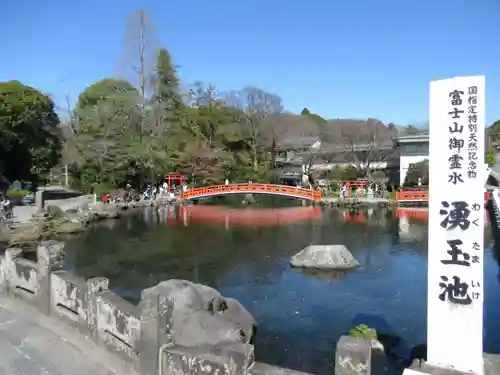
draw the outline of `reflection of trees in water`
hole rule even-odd
[[[296,272],[300,272],[306,276],[317,280],[331,282],[339,281],[340,280],[347,276],[350,271],[346,270],[334,270],[312,269],[308,269],[304,268],[302,269],[295,269]]]
[[[271,228],[261,228],[239,229],[230,231],[193,224],[188,227],[178,226],[174,228],[155,224],[157,220],[153,219],[154,212],[148,212],[149,226],[140,215],[128,215],[118,222],[113,230],[103,226],[95,227],[86,233],[69,241],[66,248],[73,253],[71,258],[79,273],[86,277],[103,275],[109,277],[113,288],[126,289],[140,289],[170,278],[183,278],[215,286],[230,271],[236,268],[239,264],[248,265],[247,271],[252,274],[248,276],[257,283],[265,283],[280,273],[276,271],[277,264],[269,260],[280,256],[276,253],[288,249],[293,251],[297,244],[295,230],[303,237],[302,242],[307,242],[309,227],[292,226],[278,230]]]
[[[110,278],[112,288],[123,290],[138,290],[153,285],[162,280],[177,278],[187,279],[217,287],[227,283],[249,285],[253,288],[275,282],[288,266],[289,257],[311,244],[345,244],[363,265],[370,265],[374,256],[381,262],[389,261],[387,248],[392,246],[392,219],[385,210],[374,210],[364,223],[346,222],[339,210],[326,210],[323,219],[270,228],[235,228],[229,231],[222,228],[211,227],[198,223],[192,223],[186,228],[179,219],[176,226],[165,225],[166,216],[171,214],[148,209],[139,214],[127,214],[112,227],[98,226],[68,242],[67,249],[74,254],[68,259],[84,277],[105,276]]]

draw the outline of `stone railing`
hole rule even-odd
[[[61,253],[65,245],[56,241],[44,241],[37,247],[37,263],[23,258],[21,249],[9,248],[0,259],[0,294],[16,297],[32,305],[43,314],[52,316],[65,322],[130,363],[143,375],[169,374],[266,375],[285,375],[302,373],[254,362],[254,346],[249,343],[253,333],[254,323],[252,316],[235,300],[223,297],[215,290],[206,286],[181,280],[169,280],[142,291],[139,305],[134,305],[108,290],[109,280],[103,276],[86,280],[60,268]],[[336,375],[345,374],[368,375],[370,371],[370,348],[362,342],[341,339],[337,348]]]

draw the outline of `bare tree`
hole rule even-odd
[[[269,93],[259,88],[253,87],[246,87],[237,91],[231,91],[227,96],[227,100],[228,104],[240,110],[243,114],[242,131],[248,145],[252,151],[252,161],[254,169],[257,170],[259,161],[259,153],[266,140],[270,139],[274,147],[276,140],[275,128],[266,126],[266,121],[269,117],[278,115],[283,112],[282,100],[278,95]]]
[[[344,145],[347,160],[354,164],[357,170],[369,178],[372,170],[382,163],[387,162],[392,153],[393,145],[390,131],[381,121],[374,119],[369,119],[365,120],[337,120]]]
[[[278,144],[306,137],[320,137],[320,132],[318,124],[310,117],[292,114],[287,114],[283,113],[278,115],[268,117],[269,126],[266,125],[266,129],[272,129],[276,138]]]
[[[156,30],[147,11],[143,10],[137,10],[129,17],[125,31],[124,46],[124,53],[122,62],[125,78],[137,87],[142,98],[145,99],[149,97],[151,90],[151,77],[154,67],[157,49],[157,43]]]

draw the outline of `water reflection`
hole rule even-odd
[[[86,277],[105,275],[111,279],[111,287],[126,298],[137,302],[141,289],[170,278],[182,278],[209,285],[238,300],[253,313],[259,324],[259,331],[255,341],[257,360],[319,374],[331,374],[335,344],[339,337],[352,327],[354,318],[360,314],[382,317],[409,348],[425,342],[427,293],[427,224],[425,220],[384,209],[361,211],[300,207],[266,210],[251,208],[238,210],[214,206],[207,208],[198,204],[179,211],[164,209],[147,209],[137,214],[127,214],[111,226],[101,225],[68,241],[67,267],[73,268]],[[324,273],[289,268],[289,258],[310,244],[344,244],[363,266],[349,272]],[[500,352],[500,328],[496,325],[500,311],[500,294],[498,286],[498,266],[489,250],[485,254],[485,351]],[[485,246],[493,246],[489,236]]]
[[[322,218],[322,209],[315,207],[295,207],[271,209],[253,208],[238,209],[222,206],[200,205],[188,205],[179,207],[177,211],[174,206],[168,207],[145,209],[143,213],[143,220],[149,224],[157,223],[173,225],[173,226],[181,224],[188,227],[190,223],[197,222],[203,222],[208,225],[221,226],[228,230],[234,227],[250,227],[248,226],[263,227],[278,226],[305,220],[318,219]]]
[[[323,281],[333,282],[338,281],[342,279],[347,276],[350,271],[338,270],[333,270],[313,269],[309,269],[303,268],[305,269],[296,269],[296,272],[299,272],[308,277]]]

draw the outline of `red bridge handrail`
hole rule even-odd
[[[428,190],[404,190],[400,191],[396,191],[395,198],[396,201],[428,201],[429,197],[429,193]],[[485,191],[484,196],[485,201],[487,201],[492,198],[491,197],[491,193],[489,191]]]
[[[323,196],[321,191],[312,190],[298,187],[294,187],[283,185],[252,183],[241,183],[237,184],[217,185],[204,187],[194,188],[181,193],[181,200],[183,200],[210,195],[215,195],[219,194],[240,192],[245,193],[253,193],[287,195],[299,198],[314,200],[320,200]]]
[[[407,191],[401,190],[403,191],[396,191],[395,198],[396,201],[428,201],[428,191],[426,190],[411,190]]]

